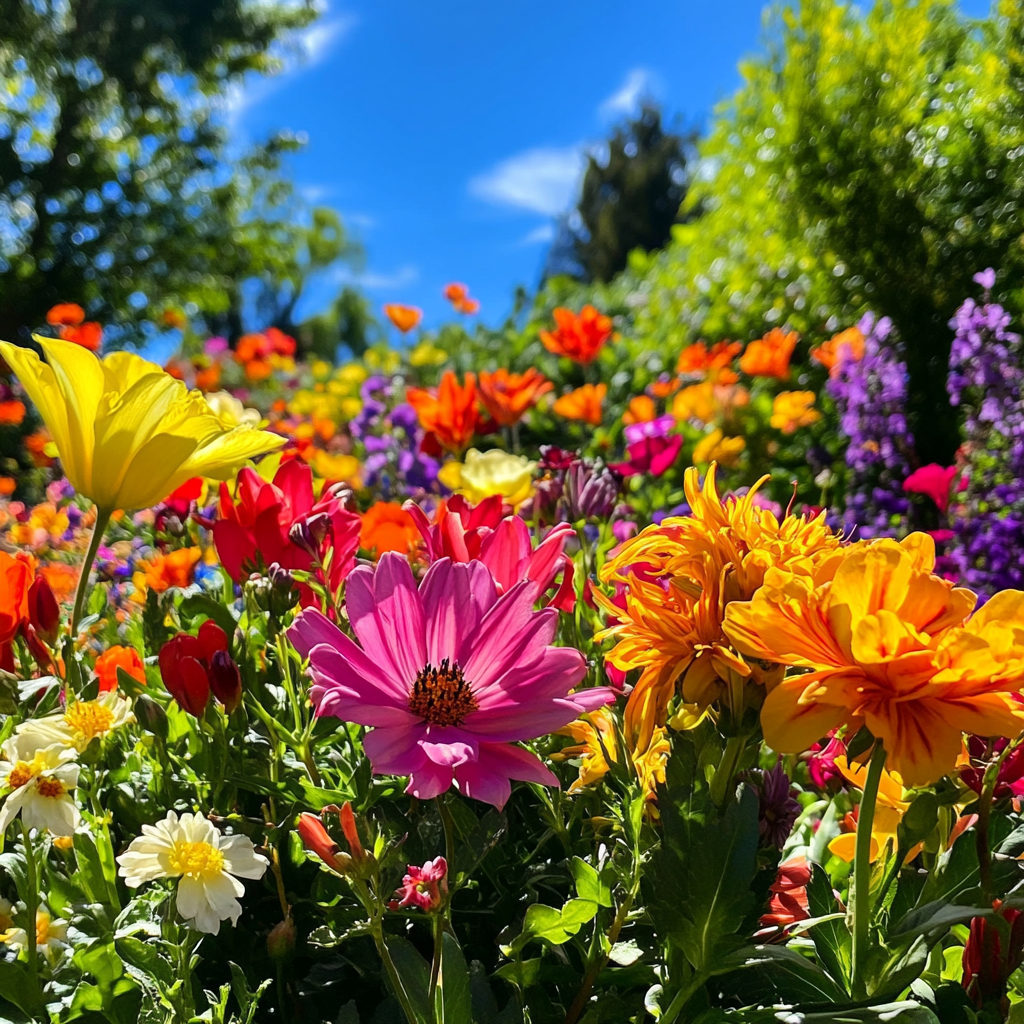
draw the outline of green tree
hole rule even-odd
[[[626,267],[629,253],[635,249],[647,251],[661,248],[670,240],[672,227],[677,222],[687,186],[687,153],[695,138],[664,130],[660,110],[648,101],[636,117],[617,127],[607,143],[607,155],[602,159],[589,155],[578,207],[579,227],[572,234],[571,254],[584,279],[607,282]]]
[[[249,72],[269,73],[280,68],[282,39],[316,17],[312,0],[253,4],[238,0],[6,0],[0,44],[0,226],[0,336],[11,336],[39,321],[50,303],[76,300],[105,322],[120,325],[125,340],[140,336],[147,320],[171,304],[231,322],[240,319],[239,287],[251,278],[287,292],[330,246],[323,213],[300,214],[298,201],[281,172],[281,156],[298,145],[286,132],[228,161],[222,111],[227,87]]]

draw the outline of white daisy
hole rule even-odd
[[[47,829],[56,836],[72,836],[81,816],[70,792],[77,787],[79,767],[74,761],[77,751],[60,743],[52,743],[42,746],[37,738],[30,734],[13,736],[0,747],[0,783],[8,792],[0,812],[0,834],[20,811],[25,825],[30,828]]]
[[[126,851],[117,858],[120,874],[131,889],[160,878],[181,878],[177,890],[177,908],[180,915],[200,931],[217,934],[222,920],[237,921],[242,909],[238,899],[245,889],[235,876],[253,879],[262,877],[268,865],[267,859],[256,853],[253,843],[243,835],[224,837],[205,817],[187,812],[180,817],[172,810],[165,819],[153,825],[142,825],[143,835],[133,840]]]
[[[36,920],[36,947],[38,952],[52,961],[60,949],[66,948],[68,921],[59,918],[54,919],[46,906],[42,905],[37,909]],[[25,929],[18,927],[10,927],[0,935],[0,943],[4,943],[16,950],[21,951],[27,948],[27,937]]]
[[[17,727],[16,735],[32,735],[40,746],[56,743],[74,747],[79,752],[84,751],[94,738],[107,736],[111,731],[135,720],[130,701],[117,691],[113,690],[100,695],[96,700],[70,702],[64,711],[58,711],[39,719],[26,721]]]

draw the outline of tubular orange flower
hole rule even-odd
[[[564,418],[574,420],[580,420],[596,427],[601,425],[603,401],[607,393],[607,384],[601,383],[597,385],[586,384],[558,398],[553,405],[553,411]]]
[[[852,327],[835,335],[828,341],[810,351],[810,357],[830,371],[830,376],[834,376],[838,371],[839,365],[843,359],[851,359],[858,362],[864,355],[865,336],[857,327]]]
[[[699,341],[684,348],[679,357],[676,373],[682,376],[705,376],[711,381],[723,384],[735,383],[739,378],[730,367],[732,361],[743,347],[741,342],[729,342],[725,341],[716,343],[709,350],[704,341]]]
[[[590,304],[584,306],[578,315],[563,307],[555,308],[553,315],[557,326],[554,332],[540,331],[540,338],[545,348],[557,356],[563,356],[585,365],[593,361],[612,334],[612,321]]]
[[[911,786],[929,785],[953,768],[961,750],[963,730],[981,736],[1016,736],[1021,732],[1024,711],[1013,698],[1024,670],[1024,592],[1001,591],[972,616],[976,595],[934,574],[935,542],[926,534],[912,534],[901,543],[890,540],[864,542],[842,549],[831,580],[771,568],[766,574],[763,587],[744,603],[733,602],[726,611],[725,632],[742,654],[771,663],[812,671],[785,678],[768,696],[760,716],[766,740],[777,752],[799,752],[844,723],[854,730],[864,724],[884,745],[891,767]]]
[[[396,303],[384,304],[383,310],[386,316],[397,329],[403,333],[407,333],[411,331],[421,322],[423,314],[419,308]]]
[[[451,451],[459,453],[467,446],[481,422],[477,402],[476,377],[471,373],[466,373],[464,386],[460,386],[453,371],[446,371],[436,392],[418,388],[407,388],[406,399],[416,412],[421,425],[425,430],[434,434],[440,444]]]
[[[798,338],[796,332],[786,332],[779,328],[774,328],[759,340],[750,342],[740,359],[740,367],[743,372],[751,376],[765,376],[784,380],[788,378],[790,360]]]
[[[480,397],[488,413],[501,427],[511,427],[520,421],[527,411],[535,405],[540,396],[552,390],[553,384],[533,367],[522,374],[512,373],[504,368],[493,372],[481,371],[479,377]]]
[[[359,545],[368,551],[374,551],[378,557],[388,551],[396,551],[405,556],[419,536],[418,530],[410,514],[398,503],[378,501],[363,514]]]
[[[786,434],[791,434],[801,427],[811,425],[821,419],[821,413],[813,408],[816,398],[814,391],[804,391],[790,392],[779,393],[774,399],[770,425]]]
[[[671,517],[626,542],[602,569],[601,580],[626,585],[624,610],[598,592],[595,598],[618,623],[598,634],[598,641],[613,637],[617,642],[607,660],[622,672],[640,668],[642,674],[627,702],[625,721],[627,741],[634,749],[648,744],[655,727],[664,724],[670,700],[681,681],[683,701],[703,709],[720,696],[727,682],[742,686],[745,679],[772,685],[781,675],[781,670],[741,659],[732,648],[722,626],[728,608],[757,594],[771,566],[785,567],[800,578],[830,579],[833,566],[838,563],[840,539],[826,526],[823,514],[814,519],[787,516],[780,522],[771,511],[755,504],[754,498],[765,477],[740,498],[719,499],[713,464],[701,488],[696,468],[687,469],[683,487],[693,514],[683,517]]]

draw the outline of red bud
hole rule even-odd
[[[57,637],[60,624],[60,607],[50,586],[45,578],[39,576],[32,584],[28,592],[28,607],[30,623],[34,626],[38,635],[50,645],[54,643]]]
[[[215,697],[224,706],[227,713],[232,713],[237,707],[241,700],[242,694],[242,685],[239,669],[226,650],[219,650],[214,653],[209,663],[209,679],[211,688]]]
[[[210,697],[210,683],[206,670],[201,662],[201,648],[198,640],[188,634],[181,634],[164,644],[159,655],[159,663],[165,687],[181,708],[197,717],[203,714]]]
[[[201,656],[203,660],[209,663],[216,652],[226,652],[228,648],[228,639],[223,629],[210,618],[202,623],[199,629],[197,638],[201,649]]]
[[[297,829],[306,849],[316,854],[327,866],[340,873],[348,871],[352,863],[352,858],[341,850],[327,832],[320,818],[312,813],[304,812],[299,817]]]
[[[346,801],[340,810],[340,821],[342,830],[349,845],[353,859],[360,864],[364,863],[367,857],[361,842],[350,802]]]

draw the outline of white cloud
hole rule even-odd
[[[470,180],[469,189],[472,194],[488,202],[517,207],[550,216],[564,212],[574,198],[586,159],[581,146],[562,148],[535,148],[508,158],[486,173]]]
[[[605,117],[609,117],[631,113],[637,106],[640,100],[651,91],[653,80],[650,72],[642,68],[635,68],[628,73],[621,87],[614,93],[602,102],[599,108],[599,113]]]
[[[382,272],[369,270],[357,271],[347,266],[338,266],[326,272],[325,279],[334,285],[349,284],[358,286],[369,291],[381,291],[394,290],[410,286],[420,279],[420,271],[417,266],[406,264],[391,272]]]
[[[521,240],[520,244],[525,246],[550,243],[554,237],[554,225],[549,223],[538,226],[531,231]]]

